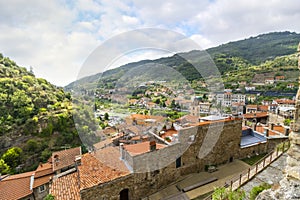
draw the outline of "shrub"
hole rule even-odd
[[[262,183],[261,185],[253,187],[250,193],[250,200],[255,200],[255,199],[259,193],[260,193],[264,190],[271,188],[271,185],[267,183]]]

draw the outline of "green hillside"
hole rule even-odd
[[[20,171],[25,171],[35,167],[39,162],[47,160],[53,151],[80,145],[82,145],[73,121],[73,108],[71,102],[71,95],[64,92],[63,88],[56,87],[48,82],[44,79],[35,77],[33,73],[28,71],[24,68],[17,66],[15,62],[7,58],[0,54],[0,145],[0,174],[1,172],[1,162],[3,164],[3,160],[9,165],[10,173],[16,172],[15,167],[19,166]],[[21,148],[22,152],[16,162],[9,161],[5,156],[8,150],[14,147]],[[90,120],[89,116],[84,119]],[[75,113],[80,116],[79,112]]]
[[[222,75],[225,75],[227,72],[244,69],[246,70],[251,69],[251,66],[257,66],[262,64],[265,62],[274,60],[276,57],[293,54],[296,52],[297,46],[300,40],[300,34],[288,32],[276,32],[272,33],[264,34],[246,39],[225,44],[205,50],[209,54]],[[139,66],[152,63],[159,64],[171,67],[175,69],[185,77],[189,81],[197,80],[203,78],[193,66],[190,61],[194,64],[199,65],[202,71],[212,69],[211,67],[212,63],[205,56],[206,54],[200,51],[195,50],[190,52],[176,54],[170,57],[166,57],[154,60],[145,60],[127,64],[115,69],[108,70],[102,74],[98,74],[87,77],[74,82],[64,88],[68,90],[72,89],[74,86],[89,89],[97,87],[113,88],[115,82],[127,72],[132,69]],[[158,71],[156,75],[161,76],[161,75]],[[101,77],[100,84],[97,80]],[[162,79],[168,77],[161,77]]]

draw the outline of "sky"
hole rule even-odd
[[[151,28],[168,30],[177,32],[194,41],[203,49],[268,32],[283,31],[300,32],[300,3],[296,0],[270,0],[266,1],[256,0],[163,0],[73,0],[53,0],[49,1],[33,0],[12,0],[8,1],[0,0],[0,51],[5,57],[9,57],[19,65],[28,68],[32,67],[35,75],[46,79],[55,85],[64,86],[77,79],[79,71],[90,54],[98,47],[104,44],[112,38],[130,31],[143,28]],[[149,50],[143,50],[138,53],[126,54],[111,66],[115,67],[125,63],[145,59],[151,59],[170,55],[169,51]],[[128,41],[128,43],[137,43],[141,40],[150,40],[153,47],[166,45],[163,49],[168,49],[167,44],[159,40],[151,40],[151,35],[145,36]]]

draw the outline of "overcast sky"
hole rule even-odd
[[[12,0],[8,1],[0,0],[0,51],[3,55],[12,59],[19,65],[29,68],[31,65],[36,76],[44,78],[57,85],[62,86],[76,80],[79,70],[86,59],[95,48],[114,36],[124,32],[140,28],[160,28],[178,32],[195,41],[204,49],[231,41],[245,38],[263,33],[278,31],[285,31],[300,32],[300,3],[296,0],[270,0],[266,1],[256,0],[166,0],[101,0],[97,1],[89,0],[68,1],[60,0],[43,1],[39,0]],[[143,51],[134,57],[124,59],[119,63],[147,58],[151,59],[166,55],[166,52],[152,51]]]

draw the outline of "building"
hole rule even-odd
[[[78,148],[74,148],[56,152],[53,153],[51,157],[47,163],[40,163],[36,170],[34,171],[13,175],[8,175],[0,178],[0,199],[7,200],[43,200],[46,195],[49,194],[50,184],[52,180],[62,176],[70,171],[75,171],[75,166],[76,156],[81,155],[81,147],[76,147]]]
[[[146,198],[150,195],[156,192],[161,188],[173,182],[182,176],[197,172],[204,171],[206,166],[215,165],[233,161],[234,159],[241,158],[273,150],[278,140],[273,140],[269,142],[264,135],[250,134],[242,132],[242,120],[238,118],[234,119],[229,119],[212,116],[203,118],[202,122],[197,122],[188,127],[177,130],[173,129],[166,130],[155,136],[157,140],[151,140],[129,145],[123,144],[114,147],[112,146],[82,155],[80,165],[78,165],[77,170],[53,180],[50,187],[50,193],[58,199],[110,199],[114,200],[125,199],[129,199],[134,200]],[[165,141],[169,136],[173,137],[171,142]],[[211,134],[218,137],[210,137]]]
[[[240,94],[234,94],[230,92],[225,92],[227,93],[217,94],[217,104],[220,104],[221,106],[228,107],[232,106],[232,103],[245,103],[246,99],[246,95]]]

